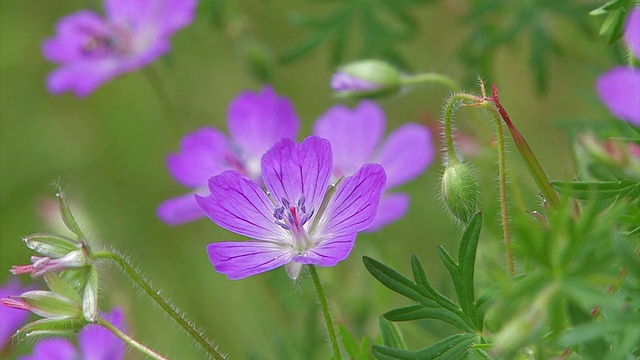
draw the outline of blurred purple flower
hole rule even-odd
[[[394,131],[381,143],[385,130],[385,115],[381,108],[373,101],[363,101],[352,110],[342,105],[336,105],[319,117],[314,126],[314,134],[330,140],[333,151],[333,181],[356,172],[358,168],[367,163],[378,163],[383,165],[387,178],[385,191],[402,184],[414,178],[424,171],[434,158],[435,152],[430,131],[427,127],[416,124],[405,124]],[[403,193],[385,193],[382,197],[376,216],[366,231],[375,231],[405,215],[409,205],[409,197]]]
[[[196,196],[198,203],[209,218],[221,227],[253,239],[245,242],[220,242],[207,245],[207,253],[216,270],[234,280],[265,272],[284,265],[290,278],[297,279],[303,263],[328,267],[333,266],[347,257],[354,245],[356,234],[367,227],[373,219],[385,182],[384,170],[378,164],[367,164],[341,182],[330,199],[325,200],[331,174],[332,163],[331,144],[325,139],[310,135],[300,146],[290,139],[282,139],[262,156],[262,176],[268,193],[262,190],[254,181],[231,169],[209,179],[210,194],[206,197]]]
[[[29,317],[30,313],[17,309],[11,308],[4,306],[0,306],[0,353],[10,338],[16,331]],[[11,279],[6,286],[0,287],[0,298],[6,298],[19,295],[31,289],[31,287],[23,287],[17,279]]]
[[[227,117],[230,140],[222,132],[208,127],[202,128],[185,136],[182,140],[179,152],[167,156],[167,164],[171,175],[181,184],[194,189],[194,192],[203,195],[208,194],[207,182],[210,177],[226,170],[232,169],[258,182],[261,176],[260,159],[265,152],[282,138],[295,139],[298,133],[299,121],[293,106],[286,97],[277,96],[271,87],[265,87],[260,93],[248,91],[240,93],[230,104]],[[204,214],[196,202],[192,193],[167,200],[158,207],[157,214],[162,221],[171,225],[177,225],[202,218]]]
[[[636,126],[640,126],[640,69],[620,66],[612,69],[599,77],[596,81],[596,88],[600,99],[614,116],[623,119]],[[640,6],[636,6],[629,13],[625,26],[624,39],[631,52],[636,58],[640,59]]]
[[[78,340],[79,352],[72,343],[68,340],[60,338],[50,338],[41,340],[34,346],[32,355],[20,357],[20,360],[73,360],[80,359],[103,360],[119,360],[124,359],[125,347],[125,343],[104,327],[92,324],[84,327],[78,335]],[[103,317],[121,330],[126,332],[126,327],[123,314],[120,309],[115,308]]]
[[[56,36],[45,40],[42,48],[45,58],[61,66],[50,74],[47,79],[48,90],[55,95],[70,90],[80,97],[86,96],[103,83],[118,75],[141,68],[170,50],[169,37],[175,32],[193,21],[198,0],[105,0],[106,19],[91,11],[80,11],[62,18],[56,26]]]

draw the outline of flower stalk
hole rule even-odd
[[[207,339],[188,321],[184,317],[179,311],[159,294],[135,269],[125,258],[115,253],[108,251],[97,251],[93,253],[94,259],[103,259],[110,260],[118,264],[121,268],[137,285],[141,287],[146,294],[188,333],[196,342],[201,347],[216,360],[223,360],[226,358],[217,351],[215,346]]]
[[[112,324],[101,317],[97,318],[97,323],[101,326],[107,329],[112,332],[112,333],[132,347],[146,355],[151,358],[158,360],[168,360],[167,358],[161,355],[149,348],[143,344],[137,341],[122,331]]]
[[[325,320],[326,325],[329,336],[331,342],[332,348],[334,355],[333,359],[337,360],[341,360],[342,358],[335,330],[324,291],[316,269],[314,265],[309,265],[308,267],[312,277]]]

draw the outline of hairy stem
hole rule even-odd
[[[97,251],[93,253],[94,259],[105,259],[113,261],[119,265],[124,271],[136,284],[142,288],[147,295],[184,329],[196,342],[201,347],[216,360],[223,360],[226,358],[217,351],[213,344],[207,339],[172,305],[166,300],[160,296],[160,292],[155,290],[124,257],[109,251]]]
[[[473,103],[477,103],[479,99],[475,96],[468,94],[461,93],[452,95],[448,100],[445,107],[444,120],[444,133],[445,143],[447,154],[448,163],[455,163],[459,162],[455,150],[452,133],[452,118],[453,112],[456,108],[457,103],[465,100],[470,101]]]
[[[109,330],[119,338],[121,339],[129,345],[139,351],[151,358],[159,360],[167,360],[167,358],[161,355],[139,342],[132,338],[112,324],[104,319],[100,317],[97,318],[97,323],[102,326]]]
[[[308,265],[311,274],[324,316],[327,328],[332,346],[333,351],[335,360],[340,360],[342,359],[339,345],[327,302],[325,294],[316,269],[314,265]]]

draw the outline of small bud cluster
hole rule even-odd
[[[52,336],[74,333],[81,329],[85,324],[96,322],[98,314],[98,271],[91,258],[91,251],[85,240],[85,236],[74,217],[63,195],[59,192],[58,197],[60,213],[66,226],[78,238],[74,239],[63,236],[39,233],[27,236],[23,240],[25,245],[37,254],[31,257],[31,265],[14,265],[10,271],[15,275],[22,274],[29,274],[34,278],[43,277],[50,291],[40,290],[28,291],[19,295],[1,299],[1,304],[11,308],[29,311],[43,318],[23,326],[18,332],[27,336],[41,335]]]

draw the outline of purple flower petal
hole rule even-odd
[[[0,351],[3,349],[4,345],[8,342],[10,337],[15,334],[16,330],[27,320],[30,314],[29,312],[4,306],[0,306]],[[0,298],[6,298],[10,296],[16,296],[31,289],[30,287],[23,287],[17,279],[13,278],[8,283],[6,286],[0,287]]]
[[[616,67],[599,77],[596,81],[596,88],[601,101],[604,103],[612,114],[617,117],[623,119],[636,126],[640,126],[640,104],[638,100],[640,97],[640,69],[621,67]]]
[[[629,13],[625,24],[624,39],[627,45],[635,56],[636,58],[640,59],[640,6],[634,6]]]
[[[178,225],[197,220],[205,216],[203,211],[196,201],[193,192],[182,196],[169,199],[160,204],[157,209],[156,212],[161,221],[169,225]]]
[[[296,202],[304,195],[307,208],[318,210],[327,189],[332,167],[331,145],[328,140],[313,136],[308,136],[299,146],[289,139],[283,139],[271,148],[262,158],[262,169],[264,183],[276,203],[281,203],[282,198],[292,203]]]
[[[394,131],[388,136],[380,150],[374,162],[379,163],[384,167],[387,178],[386,187],[388,189],[404,183],[412,179],[422,173],[433,160],[436,152],[432,143],[432,137],[428,128],[417,124],[405,124]]]
[[[385,116],[382,110],[374,101],[362,101],[356,108],[352,110],[342,105],[335,105],[319,117],[314,126],[314,134],[330,140],[334,159],[333,175],[337,178],[354,174],[362,165],[370,162],[373,154],[385,131]]]
[[[86,325],[80,332],[78,336],[78,344],[82,355],[82,359],[89,360],[120,360],[124,359],[125,348],[125,343],[104,327],[96,325]],[[104,316],[105,319],[121,330],[125,332],[127,331],[122,310],[116,308]]]
[[[46,39],[43,44],[42,49],[44,57],[50,61],[59,63],[75,61],[80,56],[82,56],[81,50],[91,39],[90,33],[108,33],[108,26],[102,18],[96,13],[89,11],[80,11],[62,18],[56,25],[56,37]]]
[[[249,174],[252,178],[260,172],[260,159],[264,153],[282,138],[295,139],[298,131],[299,121],[292,105],[287,98],[277,96],[271,87],[265,87],[261,93],[246,91],[237,96],[229,106],[228,115],[228,125],[229,131],[238,148],[242,153],[243,160],[247,163]]]
[[[395,193],[393,194],[385,194],[381,197],[375,217],[369,226],[365,231],[369,232],[373,232],[377,231],[384,226],[397,220],[403,217],[406,213],[408,211],[410,200],[408,195],[403,193]]]
[[[285,230],[275,224],[275,219],[273,213],[274,207],[260,187],[249,179],[230,169],[209,179],[209,186],[210,194],[205,197],[196,195],[196,200],[206,215],[218,225],[230,231],[256,239],[277,242],[281,242],[286,236]]]
[[[217,272],[227,275],[229,279],[236,280],[271,270],[290,262],[291,260],[291,249],[286,248],[281,245],[268,242],[261,242],[250,241],[246,242],[220,242],[207,245],[207,252],[210,260]]]
[[[347,235],[366,229],[374,218],[380,197],[383,191],[385,182],[385,174],[382,166],[375,164],[366,164],[356,174],[343,180],[327,207],[318,223],[317,235],[320,239],[316,243],[321,247],[325,246],[333,241],[337,241]]]
[[[225,170],[233,168],[235,161],[226,136],[216,129],[206,127],[197,130],[185,136],[182,140],[180,146],[180,152],[171,154],[167,158],[167,164],[170,174],[180,183],[186,186],[193,187],[198,187],[205,186],[210,177]]]
[[[78,359],[77,351],[71,342],[65,339],[53,338],[55,339],[45,339],[41,340],[34,346],[32,354],[33,355],[20,357],[20,360],[74,360]]]
[[[357,233],[353,232],[344,235],[331,238],[330,241],[324,241],[308,250],[305,254],[294,257],[294,261],[303,264],[311,264],[326,267],[333,266],[347,258],[354,246]]]

